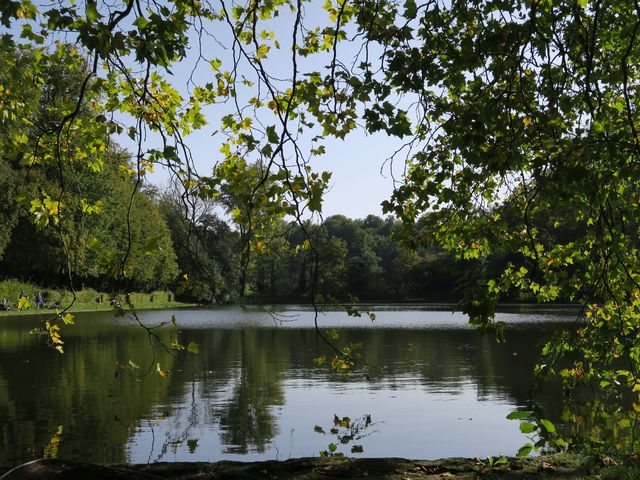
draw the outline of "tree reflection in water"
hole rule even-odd
[[[415,312],[415,317],[424,323],[384,322],[393,312],[380,312],[374,328],[342,328],[341,342],[364,342],[363,358],[368,366],[368,381],[357,375],[343,379],[312,363],[315,356],[330,353],[303,319],[277,327],[267,314],[263,322],[242,321],[241,311],[218,311],[218,320],[184,321],[181,341],[200,344],[198,355],[164,356],[158,360],[172,373],[166,378],[151,376],[139,382],[134,376],[114,376],[114,364],[132,359],[140,365],[151,360],[144,331],[103,314],[79,316],[77,326],[67,332],[65,355],[58,355],[29,334],[26,319],[3,318],[0,355],[0,464],[11,465],[42,456],[53,441],[59,457],[102,463],[161,461],[275,458],[285,452],[290,456],[317,455],[329,442],[312,429],[336,415],[354,418],[370,413],[377,421],[377,434],[363,440],[364,455],[375,456],[393,455],[429,458],[436,456],[512,454],[525,440],[515,423],[504,418],[512,409],[532,407],[532,369],[542,340],[561,325],[552,317],[540,317],[536,323],[517,323],[507,329],[508,343],[501,345],[454,322],[447,326],[451,314],[439,312]],[[566,401],[558,385],[547,385],[534,398],[550,420],[561,423],[564,433],[581,441],[586,438],[595,442],[616,439],[623,451],[635,448],[638,407],[629,404],[624,408],[611,410],[608,403]],[[323,318],[334,327],[346,323],[342,316]],[[171,330],[159,331],[169,339]]]

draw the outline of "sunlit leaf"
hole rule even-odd
[[[540,419],[540,423],[548,433],[556,433],[556,429],[554,425],[549,420],[545,419]]]
[[[527,434],[531,433],[537,430],[537,426],[535,424],[528,422],[522,422],[519,427],[521,432]]]
[[[530,416],[530,412],[518,411],[513,411],[506,416],[507,419],[512,420],[519,420],[527,418]]]

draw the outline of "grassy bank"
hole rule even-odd
[[[36,296],[40,291],[49,310],[58,304],[63,309],[72,303],[71,312],[98,311],[107,311],[113,308],[110,300],[117,298],[123,305],[127,300],[122,294],[118,296],[112,292],[100,292],[93,289],[83,289],[75,292],[75,303],[73,293],[69,291],[46,288],[30,283],[13,280],[0,281],[0,302],[5,298],[13,310],[5,311],[0,311],[0,314],[35,313],[44,311],[36,308]],[[144,293],[140,292],[130,293],[128,299],[138,309],[174,308],[193,305],[176,301],[173,292],[167,290]],[[22,310],[16,309],[22,291],[29,297],[29,307]]]

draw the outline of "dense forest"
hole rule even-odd
[[[353,220],[340,215],[328,217],[320,224],[301,226],[293,222],[281,222],[266,242],[256,244],[251,250],[246,272],[242,271],[244,250],[240,233],[213,213],[206,213],[194,224],[185,223],[176,200],[167,195],[160,199],[173,241],[181,271],[188,273],[188,278],[181,279],[181,286],[187,289],[182,293],[193,300],[209,302],[237,300],[240,296],[271,301],[285,301],[309,299],[309,292],[314,291],[325,298],[348,299],[353,295],[362,300],[428,300],[433,301],[456,300],[471,277],[467,266],[455,261],[452,256],[436,249],[408,250],[394,240],[393,234],[400,226],[391,216],[385,219],[370,215],[364,219]],[[312,240],[314,252],[310,250],[307,234]],[[243,295],[242,278],[246,276]],[[317,269],[312,267],[317,260]]]
[[[120,279],[120,288],[159,288],[174,280],[178,272],[169,230],[155,200],[139,188],[140,184],[132,175],[131,156],[114,142],[110,131],[97,128],[89,118],[94,115],[90,100],[78,107],[82,116],[74,128],[79,136],[62,147],[75,158],[72,162],[55,162],[56,149],[51,149],[45,137],[52,124],[69,111],[71,99],[80,84],[79,73],[84,66],[84,59],[67,48],[60,48],[56,61],[48,63],[39,73],[37,82],[24,82],[16,92],[6,87],[6,92],[15,95],[14,101],[22,107],[24,116],[7,119],[1,124],[0,143],[3,153],[0,157],[0,222],[3,226],[0,236],[1,277],[33,281],[45,286],[70,286],[74,283],[115,287],[114,272],[121,262],[125,273]],[[7,67],[0,76],[0,84],[14,86],[23,65],[36,53],[30,49],[2,52],[2,61]],[[47,151],[51,161],[39,163],[33,160],[33,154],[18,151],[16,145],[29,144],[34,152]],[[58,215],[63,211],[69,215]]]
[[[172,188],[163,190],[151,185],[144,187],[133,196],[131,222],[131,251],[128,256],[124,279],[117,276],[118,263],[128,246],[127,224],[121,221],[126,215],[134,183],[127,173],[127,154],[109,157],[101,174],[84,175],[80,169],[72,173],[77,183],[66,188],[91,193],[94,204],[103,205],[100,212],[82,214],[65,224],[79,240],[71,246],[63,245],[55,230],[41,228],[33,222],[28,210],[11,199],[5,199],[6,237],[0,251],[0,270],[4,279],[15,278],[49,286],[67,287],[69,279],[67,268],[71,268],[74,284],[104,291],[122,289],[145,291],[168,288],[177,292],[179,298],[204,303],[231,302],[248,298],[283,301],[308,299],[314,279],[314,254],[309,250],[308,234],[318,254],[316,293],[340,299],[353,295],[363,300],[457,300],[469,280],[469,266],[455,261],[451,255],[435,248],[408,249],[394,240],[394,233],[400,229],[399,223],[391,217],[384,219],[373,215],[355,220],[340,215],[330,216],[321,223],[302,226],[294,222],[281,221],[272,230],[268,239],[252,244],[248,254],[240,229],[228,217],[220,205],[200,206],[198,218],[185,218],[185,208],[177,191]],[[22,182],[34,190],[49,175],[45,169],[31,169],[27,177],[22,167],[0,159],[0,165],[7,173],[2,177],[11,189],[18,189]],[[66,262],[65,247],[70,253],[70,262]],[[49,187],[61,187],[49,179]],[[244,276],[244,293],[241,285]]]

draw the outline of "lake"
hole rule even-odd
[[[341,342],[363,342],[362,354],[367,375],[357,372],[345,377],[332,373],[326,365],[316,365],[314,357],[332,354],[313,329],[313,311],[292,305],[272,313],[259,308],[228,307],[224,308],[142,312],[139,317],[146,325],[169,324],[153,331],[168,343],[177,333],[170,323],[172,315],[177,319],[181,343],[197,342],[200,352],[171,355],[150,346],[149,336],[131,317],[116,318],[109,312],[77,314],[76,325],[64,329],[64,356],[47,346],[43,338],[27,332],[39,322],[36,316],[0,317],[0,465],[10,466],[45,455],[99,463],[283,459],[318,455],[332,443],[337,443],[337,451],[350,454],[352,446],[363,447],[360,456],[432,459],[451,456],[483,457],[514,453],[528,439],[519,430],[519,423],[505,418],[510,411],[539,405],[549,419],[560,424],[576,423],[577,414],[567,410],[560,386],[550,385],[532,397],[532,369],[542,342],[558,329],[569,328],[576,317],[571,312],[501,313],[498,319],[507,322],[507,344],[497,344],[494,338],[468,329],[464,314],[407,307],[375,309],[377,319],[347,317],[346,312],[326,312],[318,317],[321,329],[338,329]],[[352,419],[354,440],[342,445],[331,432],[335,415]],[[156,373],[157,363],[170,374],[164,378]],[[131,360],[139,369],[117,368]],[[152,373],[139,379],[148,368]],[[318,425],[325,433],[314,431]]]

